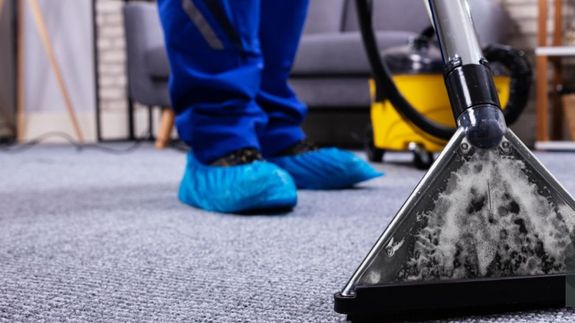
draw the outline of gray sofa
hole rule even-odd
[[[350,109],[363,110],[363,123],[366,119],[365,110],[369,105],[368,79],[371,72],[362,44],[353,0],[311,0],[308,18],[292,73],[291,84],[302,100],[309,105],[311,113],[321,109],[332,111],[336,108],[340,114]],[[169,106],[167,83],[169,72],[169,64],[164,50],[160,23],[155,5],[150,3],[130,2],[125,5],[124,12],[128,54],[129,94],[133,100],[144,105],[157,106]],[[411,38],[431,24],[423,0],[374,0],[374,18],[379,44],[382,49],[404,44]],[[506,43],[509,36],[510,18],[501,6],[498,0],[470,0],[470,5],[480,40],[483,44],[492,43]],[[324,120],[321,124],[330,124]]]
[[[160,23],[156,4],[144,2],[132,1],[127,3],[124,8],[124,22],[127,50],[128,92],[131,99],[138,103],[149,106],[169,107],[170,103],[168,89],[169,65],[165,51],[162,28]]]

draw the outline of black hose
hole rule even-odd
[[[533,75],[531,66],[524,52],[519,50],[514,49],[509,46],[499,45],[488,45],[483,51],[484,56],[488,61],[501,63],[504,67],[508,69],[511,77],[510,90],[510,95],[507,103],[503,111],[507,124],[510,125],[514,124],[524,110],[528,102],[530,90],[533,79]]]
[[[420,114],[402,95],[393,81],[390,71],[381,57],[373,27],[371,6],[373,0],[356,0],[359,23],[364,45],[373,73],[376,85],[376,90],[379,97],[389,100],[404,119],[410,122],[418,128],[435,137],[447,140],[453,135],[455,129],[441,125]],[[518,118],[526,106],[532,81],[532,69],[524,53],[507,46],[491,45],[484,50],[485,58],[490,61],[499,62],[509,70],[511,74],[510,95],[509,100],[503,112],[509,125],[513,124]],[[428,27],[420,37],[431,39],[433,35]]]
[[[418,128],[431,135],[441,139],[448,140],[453,134],[455,130],[452,128],[444,126],[433,121],[419,113],[403,96],[397,88],[391,77],[391,73],[381,58],[373,27],[371,9],[371,0],[356,0],[360,29],[368,58],[372,68],[376,84],[378,91],[383,92],[386,99],[390,100],[401,115],[411,122]]]

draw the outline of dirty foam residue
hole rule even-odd
[[[445,192],[439,195],[432,210],[416,216],[422,228],[416,234],[415,245],[410,257],[399,273],[398,280],[424,280],[511,276],[543,274],[565,272],[569,265],[566,261],[573,253],[572,236],[575,225],[575,213],[568,207],[552,201],[545,187],[540,188],[529,179],[525,164],[519,160],[501,156],[495,152],[477,153],[449,178]]]

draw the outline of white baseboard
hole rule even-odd
[[[535,142],[535,150],[552,151],[565,151],[574,152],[575,150],[575,142],[573,141],[539,141]]]
[[[30,112],[26,113],[24,131],[21,135],[21,141],[29,141],[34,139],[54,132],[65,133],[78,140],[68,114],[62,111],[50,111],[48,112]],[[80,112],[76,114],[85,142],[94,142],[96,138],[95,133],[95,121],[93,113]],[[49,136],[41,142],[48,143],[56,143],[67,142],[64,138]]]
[[[62,132],[67,134],[77,140],[76,136],[69,118],[68,114],[62,111],[50,111],[48,112],[31,112],[27,113],[25,118],[26,122],[25,131],[23,135],[22,141],[28,141],[52,132]],[[102,138],[107,139],[127,138],[128,133],[128,124],[126,111],[106,111],[101,113],[101,118]],[[86,143],[96,142],[96,118],[94,112],[80,112],[76,114]],[[147,109],[135,108],[135,132],[138,137],[147,132],[148,124],[148,114]],[[42,141],[48,143],[62,143],[67,141],[62,138],[54,136]],[[160,113],[159,109],[154,109],[154,130],[157,131]]]

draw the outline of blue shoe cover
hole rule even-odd
[[[291,156],[287,156],[274,158],[268,160],[274,163],[288,172],[295,181],[298,188],[323,190],[347,188],[364,181],[378,177],[383,175],[366,162],[355,155],[349,152],[334,148],[323,148],[318,150],[303,153]]]
[[[182,202],[205,210],[226,213],[239,213],[256,210],[282,209],[293,208],[297,202],[297,190],[292,178],[282,169],[271,163],[263,161],[256,161],[249,164],[227,167],[207,166],[200,163],[189,152],[187,166],[179,190],[179,198]]]

